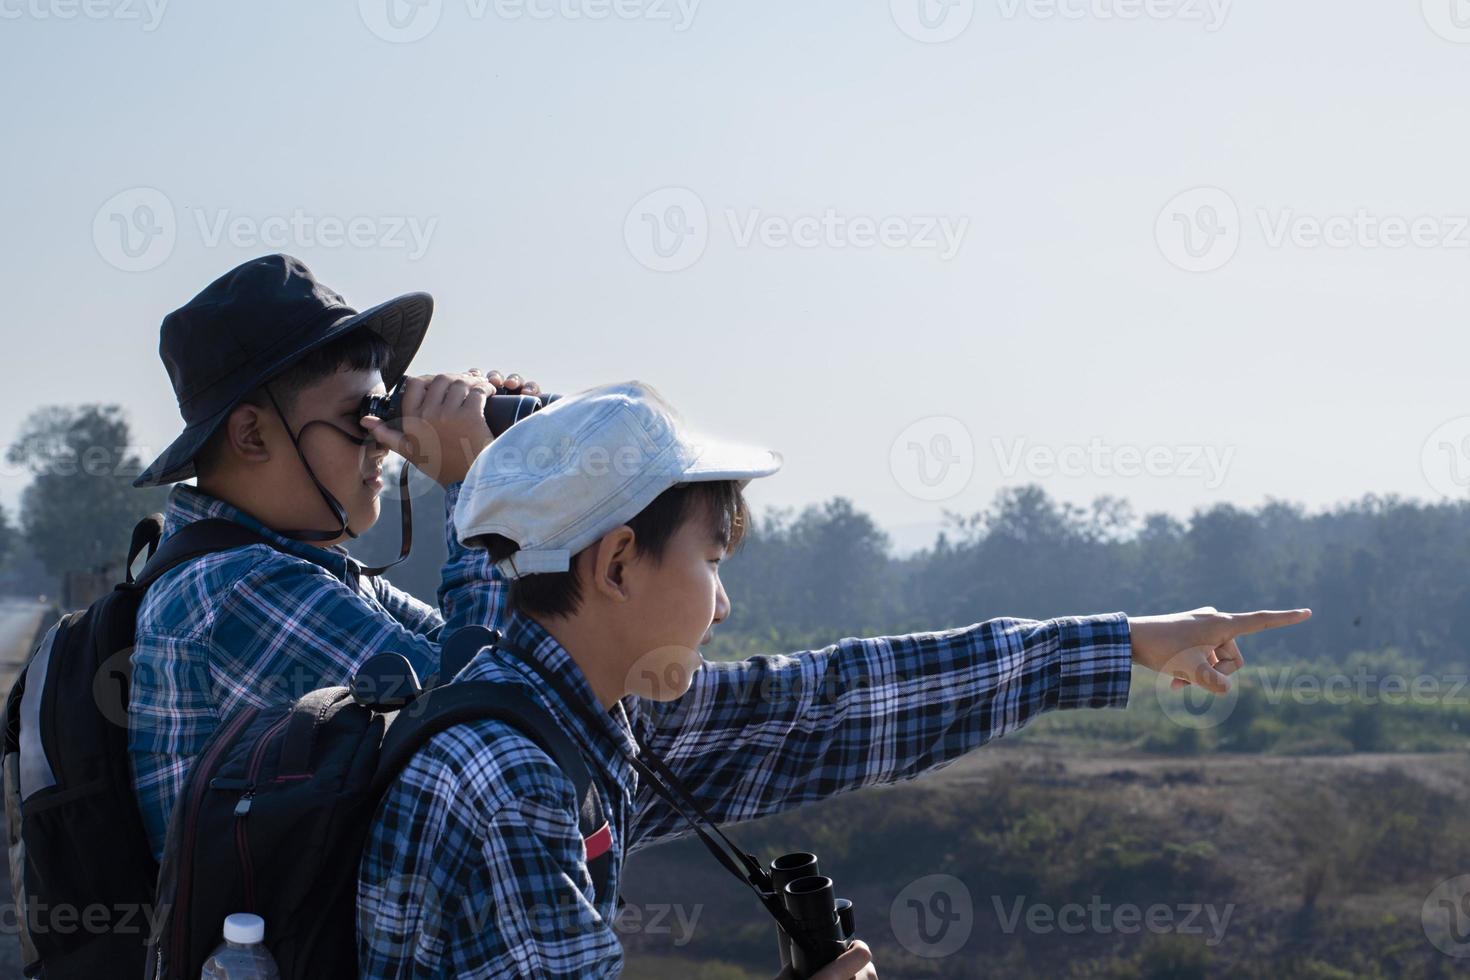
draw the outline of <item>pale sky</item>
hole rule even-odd
[[[976,511],[1002,486],[1033,482],[1077,504],[1104,493],[1180,515],[1221,500],[1253,506],[1272,496],[1320,507],[1372,492],[1441,500],[1470,483],[1470,197],[1466,177],[1470,4],[1192,0],[746,0],[344,0],[234,4],[146,0],[0,0],[0,79],[5,85],[0,251],[8,354],[0,442],[40,403],[121,401],[151,459],[182,427],[156,348],[159,319],[235,264],[268,251],[292,252],[359,308],[411,289],[433,292],[438,309],[416,370],[517,369],[560,392],[633,377],[655,384],[699,429],[781,450],[786,470],[751,488],[757,505],[797,506],[845,494],[889,528],[931,528],[944,510]],[[13,508],[26,477],[0,474],[0,500]]]

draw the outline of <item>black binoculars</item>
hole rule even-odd
[[[556,394],[526,395],[497,393],[487,399],[484,413],[487,424],[493,435],[498,437],[514,424],[561,398]],[[400,383],[387,395],[365,395],[359,407],[359,416],[375,416],[387,424],[396,426],[396,422],[401,418],[401,405],[404,388]]]
[[[845,951],[855,935],[855,920],[851,901],[835,897],[833,879],[820,875],[816,855],[805,852],[794,852],[775,859],[770,865],[771,880],[786,909],[801,929],[800,935],[789,935],[784,929],[778,929],[779,939],[786,949],[793,973],[799,978],[806,978],[834,960]]]

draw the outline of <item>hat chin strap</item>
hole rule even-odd
[[[277,530],[282,536],[305,542],[333,541],[345,534],[355,541],[360,535],[350,527],[346,510],[316,476],[299,443],[298,435],[292,428],[269,386],[265,384],[264,388],[293,445],[297,456],[321,497],[327,504],[341,527],[334,532],[311,529]],[[402,534],[400,554],[397,559],[385,565],[361,568],[359,574],[367,576],[377,576],[404,560],[410,554],[412,535],[411,502],[408,490],[409,468],[406,463],[401,469],[399,491],[401,510]],[[324,420],[314,420],[306,425],[321,422],[328,425]],[[343,431],[344,437],[352,438]]]

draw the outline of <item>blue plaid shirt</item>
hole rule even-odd
[[[508,624],[506,638],[550,669],[593,710],[587,722],[513,655],[483,649],[460,677],[518,684],[532,691],[576,738],[602,793],[612,835],[610,889],[595,901],[571,783],[530,740],[499,722],[473,722],[439,734],[410,763],[381,803],[361,862],[358,895],[359,971],[366,978],[614,977],[622,970],[622,951],[613,926],[617,885],[627,853],[692,831],[682,818],[640,781],[618,746],[637,751],[633,733],[662,758],[717,822],[731,823],[785,811],[844,791],[914,778],[1054,708],[1125,707],[1129,693],[1131,642],[1123,614],[1044,621],[1000,619],[949,631],[844,641],[819,651],[704,665],[685,696],[666,704],[629,696],[604,712],[571,656],[539,625],[517,613]]]
[[[449,551],[438,593],[439,611],[377,577],[361,576],[360,567],[341,547],[323,548],[282,537],[235,507],[185,484],[172,490],[163,528],[165,537],[186,524],[206,518],[226,518],[254,529],[276,545],[251,545],[195,559],[165,574],[149,588],[138,615],[129,710],[129,744],[135,789],[155,857],[161,855],[169,817],[193,759],[223,720],[241,707],[292,700],[319,687],[344,684],[370,655],[390,650],[406,655],[421,676],[437,670],[440,638],[465,625],[501,626],[508,589],[483,549],[467,549],[455,539],[452,515],[460,484],[448,488],[446,530]]]

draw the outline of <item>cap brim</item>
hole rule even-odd
[[[390,388],[404,376],[423,340],[433,313],[433,299],[428,293],[416,292],[399,296],[345,319],[342,324],[334,325],[334,335],[360,327],[368,329],[382,337],[393,350],[393,355],[381,373],[386,386]],[[336,329],[345,324],[343,331]]]
[[[308,353],[355,329],[365,328],[381,336],[393,351],[381,373],[385,384],[389,389],[404,376],[424,337],[433,312],[433,299],[428,293],[414,292],[396,297],[359,313],[347,315],[334,322],[310,343],[293,349],[269,367],[261,371],[259,379],[240,394],[240,398]],[[196,476],[194,458],[228,414],[239,404],[238,399],[213,416],[190,425],[132,484],[137,488],[174,483]]]
[[[195,457],[228,414],[236,406],[231,405],[210,418],[190,425],[133,481],[132,486],[138,488],[163,485],[188,479],[196,475],[194,463]]]
[[[693,464],[683,471],[683,482],[707,482],[729,480],[745,482],[774,474],[782,467],[783,459],[779,453],[770,450],[711,440],[696,439],[696,444],[700,446],[699,454]]]

